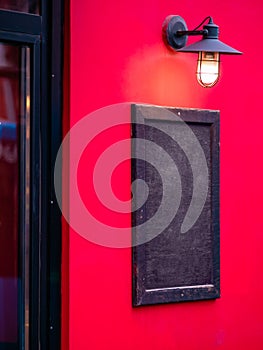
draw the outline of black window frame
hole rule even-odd
[[[30,320],[29,349],[60,349],[61,343],[61,213],[56,203],[53,183],[53,172],[57,152],[62,140],[63,54],[64,0],[42,0],[40,15],[4,10],[0,10],[0,42],[23,44],[30,47],[32,65],[31,66],[31,95],[33,99],[31,106],[31,114],[30,171],[30,270]],[[21,304],[19,314],[23,308]],[[19,240],[23,242],[23,236]],[[24,334],[20,335],[21,340]]]

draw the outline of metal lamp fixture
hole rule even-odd
[[[193,30],[189,31],[183,18],[179,16],[168,16],[165,21],[163,27],[164,39],[168,45],[178,52],[198,53],[197,70],[196,74],[199,84],[204,87],[212,87],[218,82],[220,73],[220,54],[242,54],[242,52],[238,51],[222,42],[218,39],[219,33],[219,27],[213,23],[212,17],[208,16]],[[187,38],[189,36],[193,36],[196,35],[201,35],[204,37],[199,41],[190,45],[186,46]],[[208,23],[204,25],[203,24],[208,20]],[[201,31],[199,28],[203,25]]]

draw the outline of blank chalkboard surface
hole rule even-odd
[[[133,306],[217,298],[220,296],[219,222],[219,111],[161,107],[144,105],[132,105],[132,166],[133,200],[132,226],[133,240],[132,257],[133,273]]]

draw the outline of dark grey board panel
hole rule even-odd
[[[162,107],[143,105],[132,105],[132,165],[133,199],[132,227],[133,239],[132,265],[133,283],[133,306],[143,305],[218,298],[220,294],[219,207],[219,111]],[[138,179],[145,181],[147,187],[135,184]]]

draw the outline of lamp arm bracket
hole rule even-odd
[[[188,36],[192,36],[199,35],[207,36],[209,31],[205,28],[200,30],[200,27],[205,21],[209,20],[209,24],[213,23],[211,16],[205,18],[200,25],[193,30],[188,30],[186,23],[182,17],[177,15],[171,15],[166,18],[163,24],[163,37],[166,44],[170,47],[176,50],[183,48],[186,44]]]
[[[178,37],[181,37],[186,35],[187,36],[192,36],[203,35],[203,36],[208,34],[208,32],[205,28],[204,30],[189,30],[191,31],[186,30],[182,31],[184,30],[179,30],[174,34]]]

